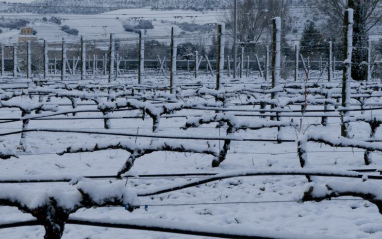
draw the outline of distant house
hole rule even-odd
[[[37,37],[33,35],[33,28],[29,27],[26,27],[21,29],[21,32],[18,38],[18,42],[20,43],[21,42],[28,42],[28,41],[32,42],[37,41]]]

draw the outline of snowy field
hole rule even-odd
[[[181,31],[175,24],[186,22],[193,23],[201,25],[206,24],[213,24],[219,22],[223,19],[224,11],[207,11],[203,12],[188,10],[157,11],[145,8],[141,9],[124,9],[93,15],[47,14],[47,15],[27,13],[22,13],[22,18],[31,22],[27,25],[37,31],[36,36],[49,42],[55,42],[60,41],[64,37],[69,41],[78,41],[81,34],[87,39],[99,39],[104,40],[108,39],[110,33],[114,33],[118,39],[118,37],[130,38],[139,36],[135,33],[126,32],[123,27],[123,22],[128,22],[133,25],[137,24],[139,20],[148,20],[153,22],[154,29],[148,29],[146,34],[151,37],[159,37],[168,36],[171,31],[171,27],[174,26]],[[9,44],[17,42],[20,31],[16,29],[12,30],[7,29],[3,29],[3,33],[0,36],[1,41]],[[70,35],[60,30],[63,25],[67,25],[71,28],[80,30],[78,36]],[[51,22],[41,20],[45,17],[49,19],[53,16],[62,19],[61,26]],[[8,13],[1,14],[7,19],[20,19],[20,14]],[[201,35],[209,36],[208,32]]]
[[[130,96],[118,96],[121,90],[111,93],[100,89],[107,84],[107,79],[98,79],[92,92],[87,90],[95,81],[73,82],[66,87],[83,86],[82,91],[77,87],[67,92],[59,82],[40,88],[28,80],[2,80],[3,89],[19,86],[25,87],[24,94],[5,101],[6,92],[1,91],[2,99],[0,137],[2,153],[11,152],[19,157],[0,161],[0,179],[56,178],[69,177],[81,181],[78,185],[71,185],[67,182],[45,183],[0,184],[0,196],[13,191],[27,206],[42,204],[48,194],[61,195],[60,203],[71,205],[77,186],[90,183],[80,176],[97,176],[116,175],[131,154],[125,150],[118,149],[57,155],[70,147],[74,151],[79,148],[89,149],[96,144],[107,145],[116,142],[127,142],[138,145],[155,145],[165,142],[171,145],[180,144],[197,149],[209,146],[220,151],[224,146],[224,140],[202,139],[226,137],[227,124],[217,129],[217,121],[184,130],[187,124],[218,115],[238,124],[256,125],[260,124],[271,125],[270,117],[259,117],[259,107],[247,103],[262,99],[267,101],[271,91],[260,91],[269,88],[269,84],[258,78],[224,79],[225,85],[216,93],[223,93],[228,100],[223,107],[211,96],[217,92],[206,89],[214,87],[214,77],[195,78],[182,78],[183,87],[177,99],[162,91],[136,90],[133,98],[129,90],[136,80],[120,79],[112,85],[123,86]],[[149,225],[181,226],[193,229],[262,235],[266,238],[346,238],[369,239],[382,237],[382,216],[375,204],[357,197],[341,197],[319,202],[302,201],[303,195],[312,185],[339,184],[351,188],[360,185],[376,194],[376,199],[381,200],[381,188],[377,180],[372,180],[330,177],[312,177],[313,183],[309,183],[306,176],[277,176],[236,177],[209,182],[184,189],[152,196],[139,197],[134,203],[141,206],[131,213],[122,206],[82,208],[70,215],[70,219],[77,218],[117,223],[138,222]],[[302,170],[297,151],[297,140],[306,135],[320,135],[324,138],[337,138],[341,135],[339,113],[334,99],[328,109],[332,110],[326,126],[321,126],[321,117],[311,117],[322,114],[322,105],[311,105],[321,99],[319,94],[309,94],[307,112],[301,117],[295,111],[302,109],[300,104],[286,104],[287,101],[300,96],[297,92],[286,95],[283,89],[278,101],[279,106],[294,117],[281,117],[280,122],[289,122],[292,126],[283,127],[279,133],[277,128],[263,128],[256,130],[239,130],[231,135],[233,139],[225,159],[217,168],[210,167],[214,156],[199,153],[160,151],[137,158],[131,170],[123,174],[136,176],[117,180],[111,178],[94,180],[99,188],[110,188],[119,183],[131,193],[148,192],[209,177],[205,175],[164,177],[163,174],[240,174],[258,171],[290,172]],[[343,172],[356,169],[379,169],[382,156],[379,143],[374,143],[377,151],[373,152],[371,165],[365,166],[363,149],[334,147],[309,141],[307,145],[308,163],[304,169],[326,172]],[[55,96],[66,94],[83,95],[77,102],[77,109],[96,111],[52,116],[30,121],[28,129],[39,129],[72,130],[126,134],[133,136],[117,136],[88,133],[28,132],[24,142],[25,150],[20,145],[20,133],[7,135],[21,130],[22,125],[20,121],[4,123],[10,119],[20,117],[20,109],[6,105],[17,105],[26,108],[39,104],[39,99],[46,106],[57,107],[58,112],[72,110],[71,102],[67,97],[59,98]],[[66,225],[63,237],[68,239],[129,238],[210,238],[177,234],[73,225]],[[146,107],[159,107],[168,101],[194,106],[161,116],[157,131],[153,132],[153,122],[149,115],[142,115],[142,110],[122,110],[104,115],[97,109],[108,104],[105,95],[118,98],[116,102],[136,98]],[[1,229],[1,238],[43,238],[45,232],[42,226]],[[34,219],[30,214],[20,212],[16,207],[4,207],[0,208],[0,224]],[[351,122],[354,143],[370,138],[370,126],[363,122]],[[326,88],[333,90],[333,97],[340,89],[339,80],[328,84],[320,81],[318,89]],[[378,91],[366,99],[365,108],[379,107]],[[146,135],[195,137],[199,140],[140,137]],[[148,80],[162,87],[169,85],[166,77],[154,77]],[[381,110],[366,110],[363,118],[380,117]],[[282,82],[273,90],[278,91],[292,82]],[[37,92],[52,91],[49,101],[47,95],[39,97]],[[102,117],[111,117],[106,131]],[[229,95],[229,92],[240,92],[245,90],[253,93]],[[360,117],[360,111],[353,111],[348,117]],[[195,89],[206,92],[203,96],[195,95]],[[358,101],[352,100],[353,108],[359,109]],[[213,108],[214,103],[217,109],[231,109],[220,113]],[[278,145],[276,139],[291,140]],[[354,89],[364,89],[361,85],[354,83]],[[246,141],[242,139],[256,139],[260,141]],[[381,133],[378,128],[375,138]],[[100,102],[97,106],[93,97]],[[144,177],[159,174],[163,176]],[[379,175],[376,171],[369,175]],[[48,111],[41,114],[53,114]],[[101,189],[96,194],[103,194]],[[260,140],[274,140],[269,142]]]

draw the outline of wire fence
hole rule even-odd
[[[140,62],[143,61],[144,72],[139,73],[146,78],[157,76],[169,77],[171,61],[171,36],[155,36],[143,35],[143,49],[144,55],[140,56],[139,37],[125,37],[121,35],[115,35],[113,42],[113,53],[111,47],[112,43],[109,38],[100,39],[83,36],[79,41],[67,40],[53,42],[30,39],[26,36],[19,39],[19,43],[11,45],[2,45],[1,62],[2,76],[13,77],[45,78],[50,77],[78,78],[82,74],[85,78],[106,77],[110,74],[110,62],[113,57],[112,72],[115,79],[138,75]],[[295,46],[281,46],[282,55],[281,62],[281,77],[285,79],[292,79],[296,71],[295,81],[304,80],[308,71],[310,72],[308,79],[328,80],[329,71],[333,72],[333,78],[340,78],[343,67],[343,47],[335,45],[331,48],[328,42],[321,45],[307,49],[302,46],[299,53],[295,52]],[[218,34],[213,25],[209,33],[198,35],[182,33],[175,36],[176,42],[176,75],[194,78],[199,75],[209,75],[213,76],[217,74]],[[271,42],[239,42],[238,46],[237,65],[233,67],[234,59],[229,41],[231,35],[224,33],[224,60],[223,71],[225,76],[232,76],[235,67],[239,77],[259,77],[269,81],[270,74],[275,68],[265,59],[270,53]],[[369,46],[359,47],[353,47],[354,50],[362,50],[370,54],[368,63],[371,69],[370,75],[375,79],[381,79],[381,64],[379,43],[368,41]],[[329,53],[333,57],[330,62]]]

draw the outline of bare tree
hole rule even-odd
[[[289,1],[285,0],[245,0],[243,1],[239,1],[237,13],[238,17],[238,39],[241,41],[259,41],[262,37],[269,36],[270,32],[268,31],[271,19],[275,17],[280,17],[285,20],[289,14]],[[228,32],[233,36],[233,31],[234,13],[233,9],[228,11],[224,18]]]
[[[363,63],[367,62],[367,42],[369,31],[380,22],[382,18],[380,5],[382,0],[318,0],[316,3],[319,10],[323,13],[328,16],[328,26],[331,26],[328,33],[333,37],[338,36],[341,32],[338,31],[338,27],[343,25],[344,19],[344,10],[348,8],[353,8],[354,10],[353,50],[352,59],[352,78],[355,80],[366,80],[367,70],[367,66]]]
[[[353,6],[348,6],[348,2],[348,0],[316,0],[316,6],[319,11],[328,16],[330,22],[336,25],[337,27],[343,25],[344,14],[344,10],[349,7],[355,7]],[[350,5],[352,3],[362,6],[364,12],[365,10],[365,14],[363,17],[363,22],[365,23],[367,32],[375,26],[382,18],[380,6],[382,2],[381,0],[353,0],[349,1]],[[338,28],[336,28],[336,29],[338,33]]]

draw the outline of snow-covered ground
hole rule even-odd
[[[221,180],[181,190],[154,196],[140,197],[141,208],[131,213],[120,207],[81,209],[70,217],[110,220],[121,222],[132,219],[141,219],[149,224],[153,219],[175,227],[178,223],[195,224],[212,228],[222,226],[232,231],[252,230],[269,235],[277,234],[283,238],[365,238],[369,239],[382,237],[382,216],[374,204],[355,197],[347,197],[319,202],[301,202],[302,195],[310,185],[304,176],[261,176],[259,177],[241,177]],[[115,175],[124,163],[130,154],[123,150],[111,150],[89,153],[67,154],[59,157],[56,153],[64,150],[72,145],[76,146],[130,139],[136,143],[151,142],[148,138],[65,133],[31,132],[27,134],[27,143],[31,152],[23,153],[19,152],[19,158],[0,161],[0,178],[11,177],[15,178],[69,175],[83,176],[100,175]],[[292,170],[301,168],[297,153],[297,142],[288,142],[280,144],[269,142],[253,142],[235,141],[228,152],[227,159],[218,168],[211,168],[212,156],[185,153],[157,152],[138,158],[129,174],[136,175],[186,173],[228,173],[233,171],[254,170]],[[380,168],[381,164],[382,154],[378,152],[373,153],[373,163],[369,166],[364,165],[363,150],[347,148],[335,148],[315,143],[308,143],[309,168],[327,170],[347,170],[365,168]],[[101,238],[155,238],[159,239],[172,238],[197,238],[199,237],[164,233],[71,225],[67,225],[63,237],[68,239]],[[225,136],[225,129],[218,129],[214,123],[186,130],[181,129],[190,118],[175,118],[161,119],[158,134],[209,137]],[[67,120],[32,120],[28,128],[43,128],[93,130],[103,130],[103,119],[90,119]],[[126,188],[134,190],[148,190],[189,181],[197,177],[147,178],[137,178],[126,179]],[[147,119],[111,119],[111,132],[139,134],[152,133],[152,120]],[[311,133],[317,132],[336,137],[340,135],[340,118],[330,118],[326,127],[320,126],[321,118],[308,118],[294,117],[295,122],[302,120],[304,129]],[[1,229],[1,238],[42,238],[45,232],[42,226]],[[240,131],[234,137],[242,138],[277,139],[277,128]],[[33,219],[29,214],[24,214],[12,207],[0,207],[0,223]],[[24,187],[29,190],[45,188],[58,189],[69,192],[74,188],[66,183],[36,183],[32,184],[13,185],[15,189]],[[364,139],[369,136],[369,127],[364,122],[352,123],[352,131],[357,138]],[[0,137],[3,145],[11,146],[15,151],[20,139],[18,134]],[[297,140],[299,128],[287,127],[283,129],[283,139]],[[20,117],[20,110],[12,108],[0,108],[1,118]],[[18,131],[22,127],[20,122],[1,124],[0,133]],[[214,114],[214,111],[183,110],[175,114],[199,115]],[[262,79],[252,77],[242,79],[249,89],[256,83],[262,83]],[[132,116],[141,115],[140,111],[113,112],[111,116]],[[183,79],[188,82],[215,82],[213,77],[202,77],[198,79]],[[159,85],[168,85],[168,79],[154,77],[149,80]],[[363,179],[346,179],[334,178],[339,182],[361,183]],[[52,98],[51,104],[70,104],[69,100]],[[240,117],[239,119],[255,123],[263,119],[257,117]],[[102,113],[82,113],[75,116],[102,116]],[[37,98],[32,100],[22,95],[21,102],[37,102]],[[366,111],[365,115],[379,115],[381,111]],[[84,107],[96,109],[96,106],[80,106],[90,101],[78,102],[80,108]],[[209,141],[217,147],[222,147],[223,141]],[[193,144],[205,145],[206,141],[194,139]],[[227,79],[235,87],[240,87],[240,82]],[[108,185],[110,180],[100,180],[98,185]],[[308,106],[308,110],[323,109],[319,106]],[[241,103],[243,99],[234,99],[231,103]],[[70,106],[59,106],[60,110],[70,109]],[[192,142],[177,140],[166,140],[170,142]],[[320,181],[324,183],[330,179],[321,177]],[[253,106],[244,106],[239,108],[253,109]],[[300,109],[299,105],[290,109]],[[164,139],[154,139],[155,143]],[[370,101],[378,102],[377,97]],[[381,133],[379,128],[377,136]]]

